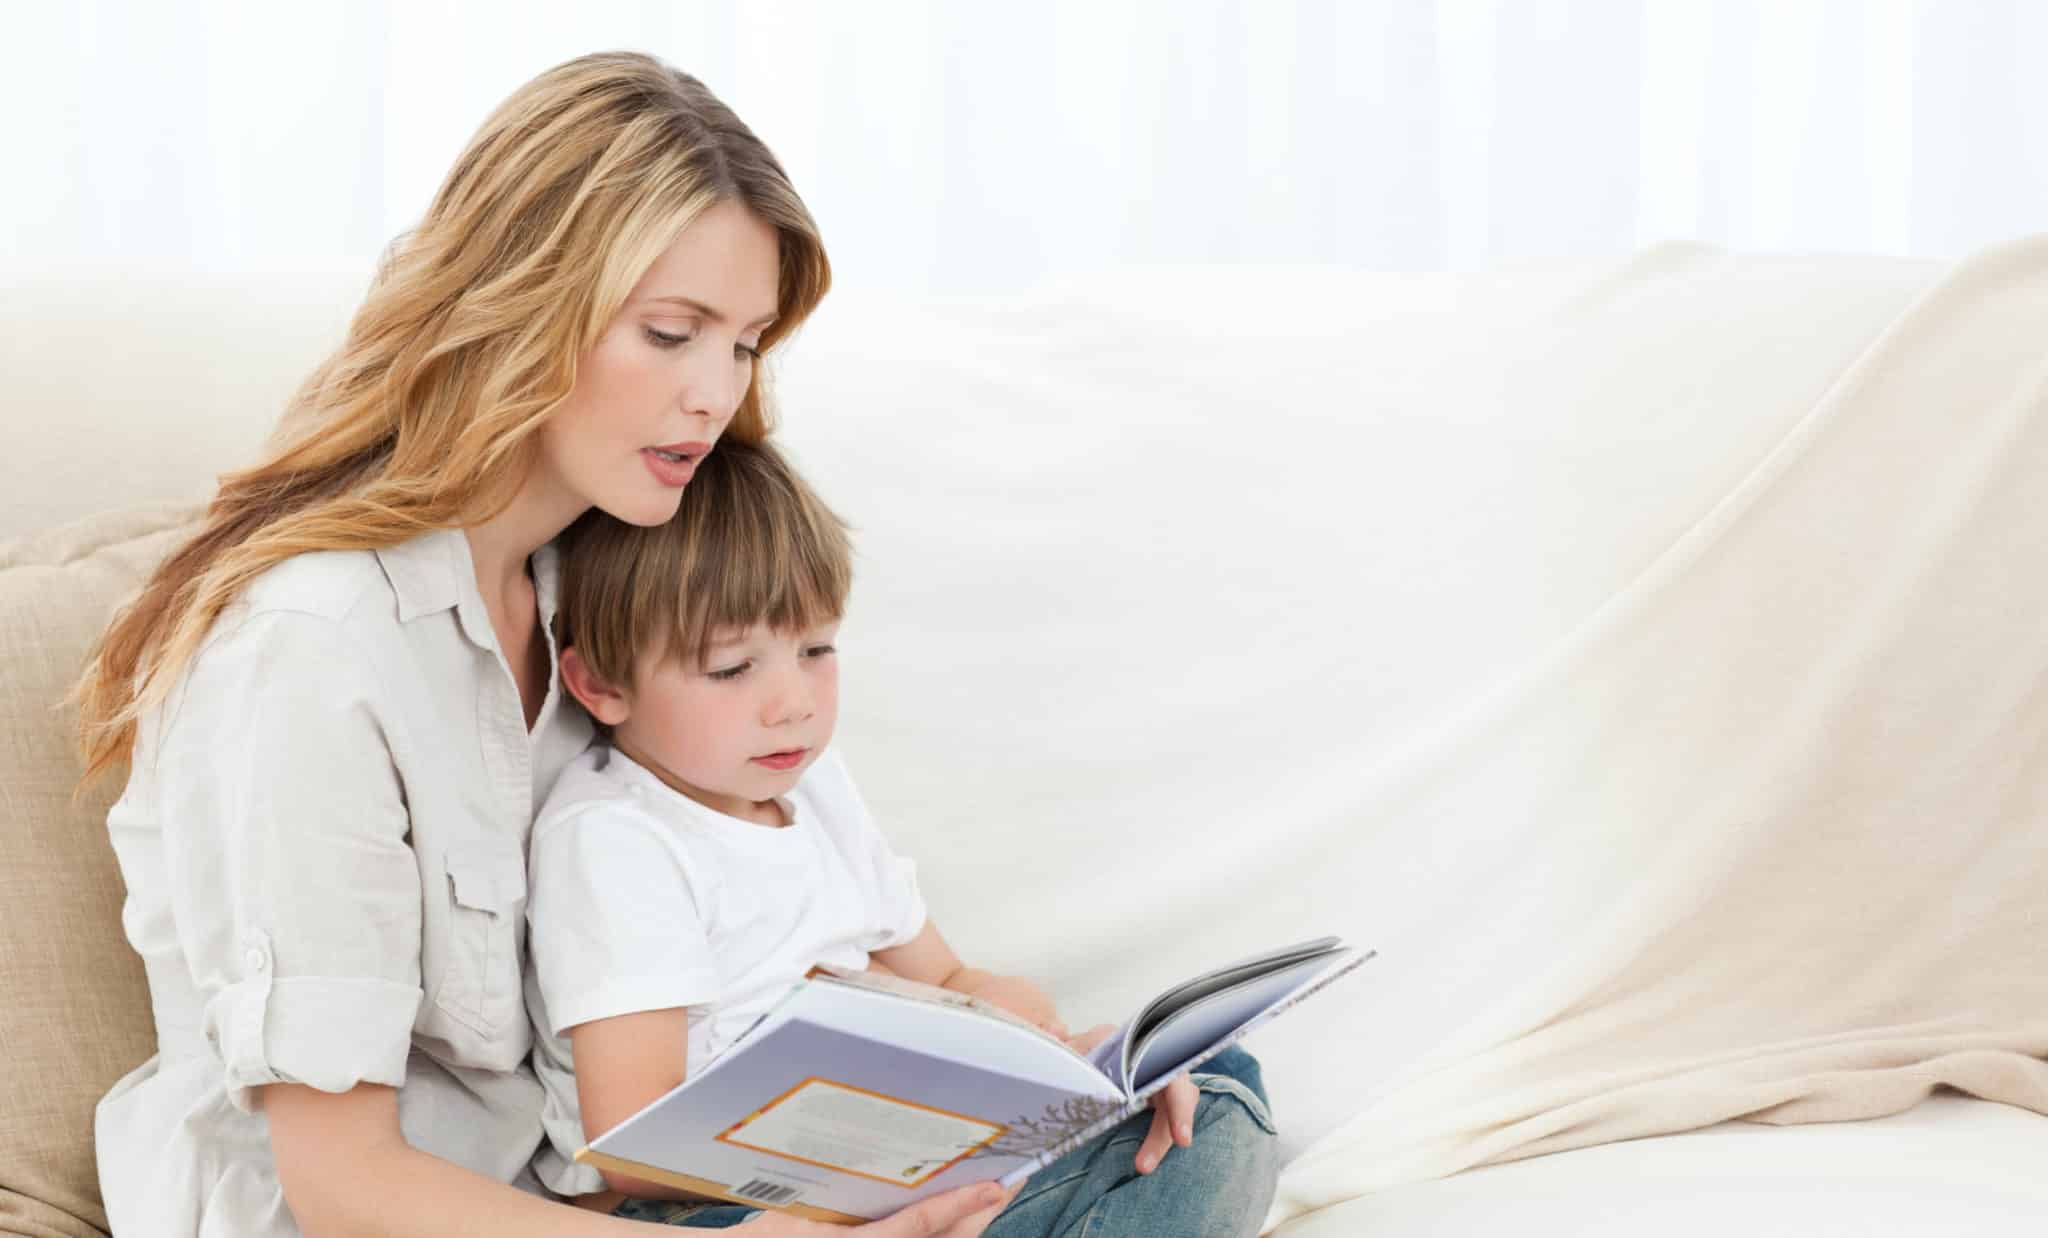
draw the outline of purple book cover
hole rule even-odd
[[[993,1178],[1016,1183],[1136,1111],[1170,1080],[1361,964],[1369,955],[1332,950],[1226,986],[1191,989],[1185,1002],[1152,1019],[1152,1006],[1111,1040],[1118,1050],[1092,1061],[1009,1017],[994,1018],[952,1001],[831,979],[805,981],[738,1043],[674,1090],[594,1141],[578,1159],[709,1195],[841,1222],[880,1218],[933,1194]]]

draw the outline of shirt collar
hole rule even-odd
[[[493,650],[498,646],[485,604],[478,589],[468,539],[459,527],[427,531],[396,545],[374,551],[396,596],[400,623],[454,608],[465,634],[475,644]],[[551,632],[559,594],[559,552],[552,542],[542,546],[531,556],[530,563],[541,622]]]
[[[477,592],[466,538],[459,529],[434,529],[397,544],[374,551],[397,599],[399,621],[407,622],[457,606],[465,593]]]
[[[663,817],[675,823],[693,822],[712,829],[724,836],[760,847],[788,847],[806,832],[809,816],[801,798],[795,794],[776,797],[789,824],[781,828],[769,827],[715,810],[681,793],[619,749],[607,743],[603,760],[610,772]]]

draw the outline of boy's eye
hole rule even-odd
[[[687,334],[673,334],[661,331],[652,327],[645,327],[645,334],[649,341],[657,347],[665,349],[672,349],[688,342],[692,337]]]
[[[739,678],[750,666],[751,662],[743,662],[732,666],[706,671],[706,678],[718,681],[729,681]]]
[[[818,644],[807,647],[804,651],[806,657],[821,657],[830,655],[836,652],[836,646],[829,644]]]

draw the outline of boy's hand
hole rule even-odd
[[[1152,1098],[1153,1117],[1151,1126],[1136,1155],[1135,1167],[1140,1174],[1148,1174],[1157,1168],[1171,1146],[1189,1147],[1193,1140],[1195,1112],[1199,1094],[1188,1075],[1183,1072]]]
[[[1193,1139],[1193,1123],[1199,1093],[1186,1073],[1175,1078],[1151,1099],[1153,1114],[1152,1124],[1136,1155],[1135,1167],[1140,1174],[1149,1174],[1157,1168],[1171,1146],[1190,1146]],[[1069,1046],[1086,1056],[1105,1041],[1117,1030],[1105,1023],[1069,1040]]]
[[[1049,996],[1037,985],[1026,979],[983,972],[969,972],[945,986],[996,1005],[1039,1027],[1055,1037],[1065,1040],[1069,1034]]]

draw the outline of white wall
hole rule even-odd
[[[2048,4],[2000,0],[1063,0],[1011,5],[904,0],[311,2],[82,0],[10,11],[0,66],[0,109],[11,169],[0,203],[0,268],[84,262],[239,268],[365,264],[416,215],[470,130],[515,84],[551,63],[597,48],[632,45],[703,76],[779,151],[822,222],[844,281],[910,290],[1003,291],[1061,272],[1132,262],[1300,262],[1430,270],[1609,252],[1676,235],[1758,250],[1836,249],[1940,257],[2043,226],[2048,200]]]

